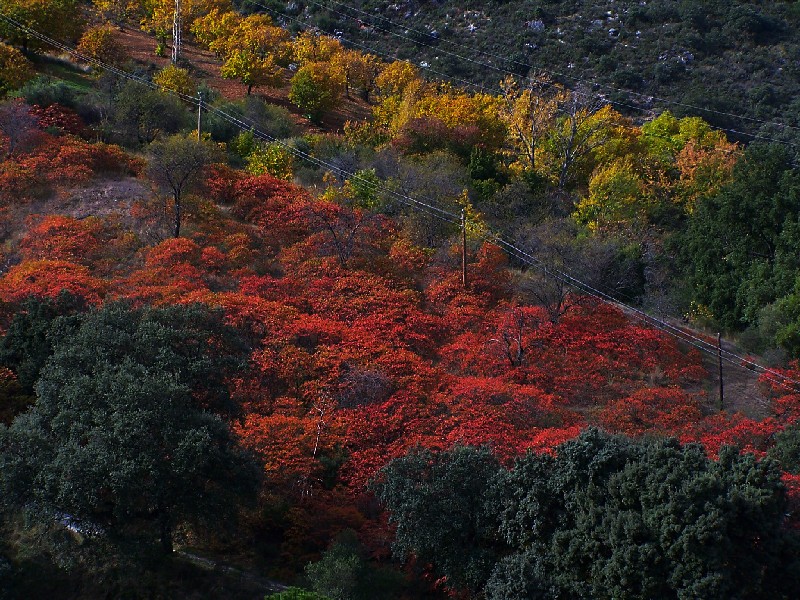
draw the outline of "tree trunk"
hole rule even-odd
[[[247,90],[247,94],[248,96],[251,95],[251,91],[253,86],[252,84],[248,84]]]
[[[161,550],[166,554],[173,554],[172,533],[172,524],[168,513],[165,510],[159,518],[160,540]]]
[[[180,237],[181,222],[182,214],[181,215],[182,210],[181,206],[180,197],[177,193],[174,196],[174,224],[173,233],[175,238]]]

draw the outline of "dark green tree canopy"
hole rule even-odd
[[[53,351],[53,341],[50,334],[54,321],[60,317],[77,314],[87,309],[83,300],[64,290],[56,299],[32,297],[25,301],[14,314],[6,334],[0,341],[0,366],[4,366],[14,371],[23,390],[31,395],[41,369]],[[71,319],[61,319],[59,336],[69,335],[67,330],[79,323],[78,316]]]
[[[716,319],[726,327],[737,329],[754,322],[760,308],[792,291],[800,268],[799,249],[796,233],[800,216],[800,177],[792,165],[792,158],[785,146],[751,146],[734,170],[734,180],[718,193],[701,201],[684,235],[679,236],[684,271],[691,288],[692,299],[710,309]]]
[[[498,545],[499,541],[497,511],[487,500],[491,495],[492,478],[501,470],[499,463],[489,450],[465,447],[442,453],[433,453],[424,449],[415,450],[405,457],[392,462],[384,468],[376,485],[378,497],[391,513],[390,521],[397,525],[394,551],[403,558],[413,555],[424,563],[433,563],[439,575],[445,575],[454,586],[476,592],[481,588],[498,557]]]
[[[122,143],[133,145],[149,144],[159,136],[177,133],[192,123],[192,116],[178,98],[157,90],[144,90],[140,84],[129,82],[121,86],[115,97],[111,116],[113,125]]]
[[[700,446],[682,446],[674,441],[635,441],[589,429],[577,438],[558,447],[554,455],[526,454],[509,471],[491,460],[487,450],[463,448],[435,455],[420,451],[392,462],[383,472],[384,482],[378,486],[378,494],[398,526],[398,550],[434,563],[453,585],[493,599],[642,598],[794,598],[800,591],[797,573],[797,535],[785,527],[786,498],[777,464],[724,448],[717,461],[709,460]],[[493,548],[481,556],[489,565],[474,559],[478,548]]]
[[[800,473],[800,426],[795,424],[786,428],[775,436],[775,443],[769,452],[769,456],[779,462],[781,466],[786,472],[794,474]]]
[[[171,550],[175,526],[189,522],[209,528],[223,521],[240,499],[256,491],[259,469],[249,456],[238,448],[221,414],[231,413],[226,377],[241,360],[243,349],[221,320],[221,315],[200,305],[134,309],[122,304],[112,304],[82,315],[80,325],[67,336],[59,337],[36,385],[37,403],[0,435],[0,484],[5,505],[25,508],[50,521],[62,514],[100,528],[112,539],[152,544],[158,541],[165,551]],[[63,323],[61,319],[54,322],[51,337]]]
[[[306,576],[315,594],[312,599],[345,600],[372,600],[376,598],[390,598],[407,597],[401,593],[405,581],[400,573],[391,569],[371,567],[368,562],[366,550],[359,541],[356,532],[351,529],[345,529],[337,535],[334,541],[324,553],[319,561],[308,563],[305,568]]]
[[[709,460],[700,446],[681,446],[675,441],[652,441],[640,443],[590,430],[575,440],[560,446],[555,457],[527,455],[497,479],[502,500],[502,530],[513,551],[495,570],[487,589],[489,598],[532,597],[526,594],[514,595],[512,590],[534,589],[551,590],[540,597],[625,598],[729,598],[792,597],[799,588],[791,576],[782,576],[790,537],[782,528],[785,509],[785,495],[776,466],[729,448],[722,451],[718,461]]]

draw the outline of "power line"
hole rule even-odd
[[[605,303],[614,305],[623,310],[633,313],[637,318],[651,326],[708,354],[716,356],[718,349],[716,345],[674,326],[639,309],[618,300],[606,293],[574,277],[565,271],[547,266],[534,256],[510,242],[497,236],[491,235],[485,237],[523,262],[540,269],[548,276],[556,279],[583,293],[593,297]],[[748,371],[754,372],[742,365],[746,364],[760,371],[754,374],[765,376],[768,380],[796,393],[800,393],[800,380],[792,378],[782,373],[766,367],[733,352],[722,349],[723,360]],[[787,381],[797,385],[797,387],[787,384]]]
[[[467,50],[471,53],[485,56],[508,63],[512,63],[530,70],[535,69],[540,72],[566,79],[572,80],[577,83],[589,84],[626,95],[639,97],[643,99],[724,116],[800,131],[799,127],[780,122],[771,121],[734,113],[707,108],[650,95],[606,84],[543,68],[537,65],[522,62],[478,49],[450,40],[443,40],[450,45]],[[480,61],[427,44],[423,40],[430,37],[429,33],[417,30],[392,21],[382,15],[377,16],[335,0],[328,0],[332,3],[358,13],[372,20],[377,18],[392,26],[401,28],[420,37],[420,39],[414,39],[381,27],[376,27],[381,31],[451,56],[455,58],[469,62],[508,74],[516,74],[514,71],[503,69],[494,65]],[[329,10],[345,18],[361,20],[331,8],[315,0],[305,0],[310,4]],[[639,110],[646,110],[639,107],[630,107]]]
[[[200,98],[181,93],[174,90],[167,90],[190,104],[196,104],[217,115],[245,131],[251,131],[260,139],[281,145],[296,156],[318,166],[324,167],[343,176],[355,178],[375,191],[379,187],[373,182],[332,164],[312,156],[276,138],[258,130],[253,122],[248,123],[245,117],[237,118],[215,107],[208,105]],[[79,52],[69,46],[40,33],[1,13],[0,18],[32,36],[74,56],[87,63],[96,65],[126,79],[139,83],[155,90],[160,90],[159,86],[144,78],[134,75],[107,63]],[[417,207],[440,219],[453,224],[458,224],[460,216],[425,202],[386,188],[383,189],[402,203]]]
[[[500,93],[499,89],[494,87],[472,81],[439,71],[429,65],[421,68],[442,78],[450,80],[475,89],[488,90]],[[373,54],[392,60],[397,60],[397,55],[394,56],[387,52],[380,51],[350,39],[339,36],[335,38],[345,41],[350,46],[359,48]],[[250,4],[261,7],[267,11],[286,19],[293,21],[308,29],[310,26],[302,20],[298,18],[261,3],[254,0],[250,0]]]
[[[476,83],[472,81],[448,74],[437,70],[429,66],[421,68],[427,71],[445,79],[456,82],[465,86],[484,91],[487,90],[494,92],[501,93],[499,89],[494,87]],[[340,38],[350,46],[358,48],[379,56],[393,60],[397,60],[391,54],[377,50],[349,39],[344,38],[340,36]]]
[[[543,269],[546,275],[559,279],[578,290],[599,300],[635,314],[644,323],[657,329],[704,352],[716,355],[718,349],[715,345],[648,314],[643,311],[616,299],[612,296],[581,281],[565,272],[547,266],[524,250],[496,235],[488,234],[485,239],[494,243],[527,264]],[[361,182],[374,191],[387,191],[393,195],[402,199],[402,203],[417,209],[421,205],[446,216],[443,220],[454,225],[458,224],[460,216],[389,189],[384,185],[376,184],[342,168],[320,160],[305,153],[301,153],[304,159],[329,168],[341,175]],[[743,362],[761,370],[758,374],[763,375],[769,380],[796,393],[800,393],[800,381],[762,366],[744,357],[723,349],[723,361],[743,369]],[[263,139],[286,146],[284,142],[263,134]],[[786,380],[798,384],[798,388],[785,384]]]
[[[8,16],[0,12],[0,19],[4,21],[37,39],[74,56],[88,64],[93,64],[120,77],[135,81],[148,87],[155,90],[160,90],[161,88],[147,79],[133,74],[82,53],[75,49],[67,45],[30,28]],[[194,104],[198,101],[191,96],[175,91],[170,92],[186,101]]]
[[[429,66],[420,66],[423,70],[484,92],[490,92],[501,98],[504,94],[503,90],[493,86],[478,84],[472,81],[450,75],[436,70]],[[726,129],[708,124],[711,129],[728,133],[745,135],[755,139],[787,145],[793,148],[795,147],[788,142],[731,129]],[[385,58],[391,55],[346,38],[340,38],[348,44]],[[621,125],[622,128],[651,137],[671,141],[669,137],[650,132],[645,133],[635,126]],[[623,107],[638,110],[644,110],[633,105],[614,100],[598,97],[603,102],[619,107]],[[723,153],[730,155],[738,155],[738,150],[720,149]]]
[[[524,249],[500,236],[490,233],[483,236],[485,240],[493,243],[521,261],[542,270],[546,276],[556,279],[583,293],[621,309],[635,314],[638,319],[659,330],[704,352],[716,355],[717,347],[701,338],[680,329],[639,309],[618,300],[612,296],[580,280],[561,269],[550,267]],[[191,104],[198,104],[245,131],[251,131],[259,139],[279,144],[300,158],[361,182],[374,191],[384,191],[414,210],[420,210],[445,222],[455,225],[460,224],[460,215],[445,210],[432,204],[390,189],[383,184],[377,184],[356,174],[305,153],[285,142],[258,130],[252,122],[248,123],[245,117],[238,118],[218,108],[207,105],[199,98],[172,91],[170,92]],[[73,55],[90,64],[94,64],[125,78],[153,89],[160,89],[156,84],[83,54],[72,48],[32,29],[1,13],[1,19],[38,39]],[[741,368],[743,363],[757,369],[768,380],[795,393],[800,393],[800,380],[794,379],[730,351],[723,350],[723,360]],[[795,387],[785,382],[791,382],[799,387]]]
[[[236,117],[216,107],[208,106],[207,111],[217,115],[245,131],[250,131],[261,140],[280,145],[294,155],[314,165],[326,168],[342,177],[346,177],[366,185],[372,191],[383,191],[389,194],[401,203],[423,211],[441,220],[454,225],[459,223],[459,216],[429,203],[396,191],[364,178],[343,168],[313,156],[294,147],[286,142],[258,130],[253,122],[248,122],[244,116]]]
[[[436,70],[431,67],[420,64],[420,68],[434,74],[480,90],[492,92],[499,96],[503,96],[503,91],[495,87],[476,83],[472,81],[446,74]],[[796,146],[790,142],[734,129],[707,124],[711,129],[735,135],[748,137],[755,140],[785,145],[795,150]],[[272,13],[293,21],[307,28],[310,26],[302,20],[254,0],[250,0],[251,4],[258,6]],[[599,100],[607,104],[652,114],[652,111],[627,103],[607,98],[603,95],[596,95]],[[397,59],[388,54],[342,36],[336,37],[350,45],[383,57],[388,57],[392,60]],[[492,65],[480,62],[473,59],[444,51],[462,59],[503,73],[517,76],[514,72],[501,69]],[[403,35],[386,31],[392,35],[417,43],[412,39]],[[638,131],[634,126],[622,126],[632,131]],[[725,154],[734,154],[736,151],[722,150]],[[523,77],[524,80],[533,81],[530,77]],[[652,136],[667,139],[665,136]]]
[[[505,74],[519,76],[516,72],[436,47],[419,40],[382,28],[377,28],[391,35],[416,44],[422,45],[461,60]],[[560,77],[572,79],[577,83],[589,84],[625,94],[651,98],[647,95],[586,80],[554,71],[550,71],[536,67],[539,72]],[[757,140],[787,145],[794,149],[795,145],[790,142],[734,129],[717,126],[709,124],[712,129]],[[665,99],[653,97],[663,103],[677,105],[702,111],[712,112],[773,125],[800,130],[800,127],[795,127],[778,123],[759,120],[751,117],[707,109]],[[309,26],[302,20],[256,1],[251,0],[251,4],[259,6],[266,10],[307,27]],[[607,98],[601,94],[600,98],[606,103],[650,114],[653,111],[638,106]],[[429,66],[419,66],[423,69],[448,78],[461,81],[465,80],[435,71]],[[368,48],[342,36],[338,36],[349,44],[366,48],[376,54],[385,54],[373,49]],[[467,81],[467,85],[483,89],[497,89]],[[355,18],[334,10],[333,12],[349,19]],[[448,43],[474,51],[466,46],[452,42]],[[429,36],[425,33],[405,28],[420,35]],[[328,8],[312,0],[307,0],[313,4]],[[522,77],[522,79],[530,81],[530,77]],[[535,68],[530,65],[525,65],[530,69]],[[478,51],[479,54],[487,54],[482,52]],[[388,19],[381,17],[389,23]]]

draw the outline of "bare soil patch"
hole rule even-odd
[[[153,195],[147,183],[132,177],[128,177],[120,180],[95,180],[85,186],[74,188],[59,194],[47,202],[39,212],[51,214],[61,214],[80,219],[92,216],[99,217],[118,215],[124,218],[128,215],[133,204],[138,201],[145,201]]]
[[[770,401],[764,392],[766,388],[759,383],[759,372],[744,364],[734,364],[725,360],[725,354],[723,354],[722,369],[723,397],[723,408],[728,412],[739,412],[753,419],[762,420],[770,415]],[[710,381],[712,388],[709,393],[709,401],[719,405],[719,358],[707,353],[704,360],[710,376]],[[722,344],[723,351],[731,352],[744,357],[746,353],[731,341],[723,339]]]

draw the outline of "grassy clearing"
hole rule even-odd
[[[87,92],[93,88],[95,81],[91,73],[85,70],[66,58],[43,55],[35,55],[30,58],[35,66],[37,71],[43,74],[59,79],[63,81],[78,91]]]

